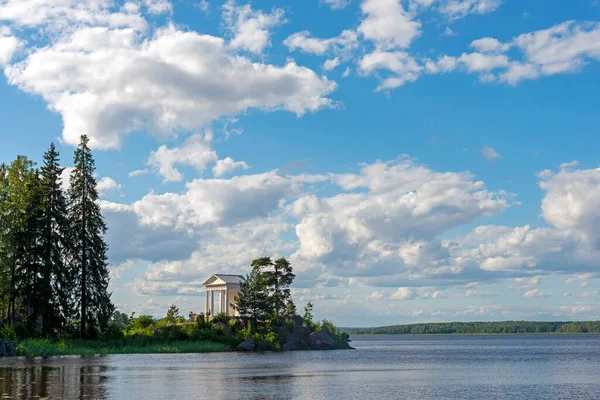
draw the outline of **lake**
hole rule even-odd
[[[0,360],[0,396],[18,398],[46,397],[52,399],[88,398],[101,399],[370,399],[600,399],[600,336],[568,335],[512,335],[508,336],[406,336],[354,337],[352,343],[356,350],[251,354],[234,353],[127,355],[40,358],[36,359],[16,358]]]

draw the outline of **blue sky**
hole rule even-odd
[[[600,174],[597,152],[600,121],[600,3],[593,0],[560,1],[472,0],[306,0],[301,2],[164,0],[0,0],[0,123],[3,131],[0,162],[22,153],[37,161],[52,140],[57,143],[67,168],[80,134],[89,134],[95,151],[104,213],[108,222],[113,298],[122,311],[161,315],[173,301],[183,310],[203,311],[204,299],[201,282],[214,272],[247,273],[252,258],[263,255],[290,257],[298,276],[294,298],[300,306],[312,300],[319,316],[352,326],[429,321],[529,319],[599,319],[600,263]]]

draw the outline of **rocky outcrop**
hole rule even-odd
[[[309,340],[310,348],[314,350],[330,350],[336,348],[334,339],[332,338],[326,330],[323,329],[317,332],[312,332],[309,336]]]
[[[0,339],[0,357],[15,356],[16,354],[16,348],[18,344],[16,341],[7,339]]]
[[[237,346],[237,350],[240,351],[254,351],[256,346],[255,345],[253,341],[254,340],[249,339],[244,341]]]
[[[284,340],[283,349],[284,351],[288,351],[299,350],[300,348],[300,341],[301,341],[300,337],[296,334],[292,333],[293,334],[288,334],[286,338]]]

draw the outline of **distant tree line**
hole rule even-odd
[[[52,337],[62,333],[85,338],[95,336],[106,328],[114,309],[108,290],[109,276],[107,261],[108,246],[103,239],[107,228],[101,213],[96,185],[94,160],[86,136],[82,136],[74,155],[74,168],[71,173],[68,189],[64,190],[61,176],[64,169],[60,164],[60,157],[53,143],[43,157],[43,165],[39,168],[25,156],[18,156],[12,163],[0,165],[0,313],[3,325],[19,331],[19,336],[37,336]]]
[[[503,322],[462,322],[430,323],[398,325],[370,328],[339,328],[345,332],[356,335],[367,334],[375,335],[382,334],[394,335],[427,334],[514,334],[537,333],[593,333],[600,334],[600,321],[580,322],[541,322],[519,321],[505,321]]]

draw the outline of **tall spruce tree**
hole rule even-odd
[[[91,151],[88,146],[89,139],[83,135],[74,157],[74,168],[71,174],[68,193],[69,199],[69,220],[73,235],[73,251],[72,263],[77,272],[76,280],[80,325],[80,337],[89,337],[105,330],[114,309],[108,290],[109,276],[107,261],[108,246],[104,240],[104,235],[107,229],[98,201],[97,183],[94,177],[95,164]]]
[[[72,293],[74,276],[67,264],[67,258],[71,250],[69,222],[67,210],[67,201],[62,188],[62,180],[61,176],[64,169],[60,167],[60,157],[53,142],[43,157],[44,163],[40,170],[41,177],[40,194],[41,214],[40,223],[42,230],[40,237],[40,250],[42,261],[38,291],[42,321],[43,336],[48,336],[64,326],[73,313],[73,300]]]
[[[41,199],[41,182],[37,168],[29,175],[26,183],[27,197],[24,205],[26,222],[25,230],[22,234],[19,248],[22,253],[22,262],[18,265],[16,283],[18,296],[22,306],[22,316],[30,335],[36,335],[42,305],[40,296],[42,291],[41,286],[42,255],[41,250],[41,238],[43,233]]]

